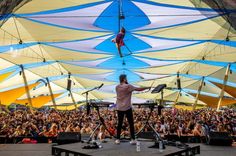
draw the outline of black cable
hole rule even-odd
[[[17,32],[18,36],[21,42],[21,37],[18,27],[16,23],[16,19],[15,18],[17,17],[14,16],[13,18],[14,22]]]
[[[120,20],[121,12],[121,3],[120,5],[121,1],[122,0],[118,0],[118,12],[119,10],[118,17],[118,33],[120,31],[121,23],[121,18]]]

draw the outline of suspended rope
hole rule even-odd
[[[132,52],[128,46],[124,43],[124,39],[126,32],[126,31],[122,22],[123,19],[125,19],[125,17],[123,13],[122,6],[123,8],[122,0],[119,0],[118,3],[118,8],[119,12],[118,17],[118,33],[115,39],[112,40],[113,43],[115,43],[119,54],[121,58],[125,56],[132,55]],[[121,49],[122,46],[125,46],[129,53],[130,54],[126,55],[122,54]],[[123,58],[123,63],[122,63],[124,66],[124,60]]]
[[[22,44],[21,36],[16,22],[16,17],[14,16],[13,18],[16,29],[18,36],[19,40],[20,38],[19,44]]]

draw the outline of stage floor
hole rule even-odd
[[[56,151],[64,151],[62,150],[72,151],[82,155],[83,154],[94,156],[112,156],[116,155],[121,156],[142,156],[146,155],[150,156],[154,156],[158,155],[163,156],[174,153],[179,152],[185,150],[171,146],[166,146],[166,149],[162,152],[160,154],[159,149],[155,148],[149,148],[149,147],[154,145],[154,142],[140,141],[141,145],[141,151],[139,152],[136,151],[136,145],[132,145],[128,142],[130,141],[120,141],[122,142],[118,145],[115,144],[113,140],[109,140],[107,143],[103,143],[102,145],[103,147],[99,149],[83,149],[84,146],[89,145],[86,143],[77,143],[64,145],[56,146]],[[198,145],[190,145],[190,147],[196,146]]]
[[[50,144],[0,144],[0,156],[51,156],[51,149],[52,145]],[[200,145],[201,151],[201,156],[236,156],[236,145],[232,146],[232,147],[212,146],[207,145],[203,144],[190,144],[193,145]],[[136,146],[131,145],[124,143],[120,145],[117,145],[116,154],[116,155],[120,155],[122,152],[122,155],[131,155],[131,153],[126,151],[124,148],[129,148],[133,150],[133,154],[136,153]],[[66,145],[61,145],[63,146],[73,148],[78,148],[76,146]],[[155,155],[160,155],[162,154],[158,154],[158,148],[156,152],[157,154]],[[143,151],[144,150],[141,144],[141,151]],[[147,153],[142,155],[147,156]],[[105,149],[105,147],[107,145],[103,145]],[[96,152],[96,151],[97,150],[93,151]]]

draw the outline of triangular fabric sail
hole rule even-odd
[[[236,98],[236,87],[228,86],[230,85],[225,85],[224,90],[225,92],[229,94],[235,98]],[[218,83],[216,82],[212,82],[212,83],[221,89],[223,88],[223,84]]]
[[[215,97],[204,95],[199,95],[199,100],[200,100],[207,104],[209,108],[210,107],[213,108],[217,108],[218,103],[219,99],[219,97]],[[231,105],[236,103],[236,100],[235,99],[223,98],[222,101],[221,106],[226,106]],[[195,98],[196,94],[195,94],[190,94],[193,95]]]
[[[194,8],[186,7],[179,7],[175,5],[170,5],[158,3],[149,3],[134,2],[146,15],[150,15],[149,20],[150,18],[151,24],[148,25],[143,27],[142,27],[136,30],[142,30],[158,28],[163,28],[170,27],[187,24],[198,22],[204,20],[205,20],[219,16],[222,14],[220,11],[216,12],[215,10],[211,9],[204,9],[198,10]],[[165,16],[168,15],[170,16]]]
[[[0,92],[0,100],[1,104],[5,105],[9,105],[13,103],[16,99],[20,97],[26,93],[25,87],[24,86],[22,87],[11,90],[3,92]],[[35,84],[28,85],[29,89],[30,90],[37,86],[40,83],[33,83]]]
[[[104,30],[93,25],[93,24],[97,18],[97,16],[101,14],[105,8],[106,8],[112,3],[110,2],[106,2],[106,3],[94,5],[89,7],[77,6],[52,11],[48,11],[30,14],[25,14],[17,15],[21,18],[22,18],[50,25],[67,28],[74,29],[91,30],[104,31]],[[80,16],[80,18],[75,18],[76,16]]]
[[[16,13],[20,14],[27,13],[38,12],[50,10],[59,9],[65,7],[69,7],[78,5],[82,5],[91,3],[103,1],[101,0],[69,0],[71,1],[54,0],[53,3],[48,3],[48,1],[36,0],[35,0],[28,2],[28,3],[17,10]]]
[[[175,105],[175,108],[185,110],[192,111],[193,110],[193,106],[179,105]],[[206,107],[204,106],[196,106],[195,110],[196,109],[201,109]]]
[[[12,74],[14,72],[9,72],[7,73],[1,74],[0,77],[0,84],[2,82]]]
[[[40,108],[45,104],[52,100],[50,95],[46,96],[40,96],[31,98],[32,102],[32,107],[35,108]],[[28,99],[20,99],[22,100],[17,100],[13,103],[18,104],[29,106],[28,103],[29,105]],[[56,98],[62,94],[54,94],[54,98]]]
[[[120,74],[126,74],[130,84],[139,87],[155,87],[161,84],[168,84],[164,92],[164,99],[168,101],[174,101],[179,92],[177,86],[177,78],[178,74],[181,81],[182,95],[177,102],[194,103],[195,97],[188,94],[197,92],[202,77],[204,77],[204,84],[201,90],[201,96],[205,95],[211,97],[219,97],[227,65],[231,65],[224,96],[230,99],[223,99],[222,105],[234,102],[226,100],[233,100],[236,84],[235,76],[236,68],[236,55],[235,50],[236,46],[235,29],[229,21],[225,20],[225,13],[220,9],[212,8],[202,1],[199,5],[188,0],[177,1],[173,0],[134,0],[130,1],[124,0],[113,1],[97,0],[60,0],[48,1],[34,0],[19,6],[13,12],[1,17],[0,42],[0,95],[12,89],[11,96],[1,96],[1,103],[8,105],[18,100],[27,99],[24,89],[24,82],[22,78],[21,66],[24,67],[28,84],[49,80],[54,94],[63,94],[55,99],[58,105],[72,102],[68,88],[68,79],[72,81],[71,86],[75,101],[81,102],[86,98],[80,93],[104,83],[103,87],[90,95],[91,99],[115,99],[115,88],[119,81]],[[32,98],[49,95],[48,86],[42,83],[30,91]],[[134,97],[142,99],[137,101],[161,99],[160,95],[153,95],[149,92],[135,93]],[[121,47],[115,42],[120,34],[123,42]],[[228,13],[235,13],[235,10],[222,10]],[[52,101],[48,101],[45,106],[53,106]],[[61,109],[75,109],[73,105]],[[200,98],[197,104],[204,104]],[[22,87],[21,91],[13,91]],[[212,99],[216,104],[218,99]]]

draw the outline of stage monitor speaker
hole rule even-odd
[[[232,137],[230,136],[228,132],[209,132],[209,136],[208,134],[206,143],[209,145],[213,145],[226,146],[231,146],[233,141]]]
[[[181,90],[181,82],[180,78],[177,78],[177,89],[180,90]]]
[[[153,89],[151,93],[158,93],[162,91],[167,85],[165,84],[161,84],[159,85],[155,88]]]
[[[70,91],[71,89],[71,85],[72,81],[69,79],[68,78],[67,85],[67,90]]]
[[[74,143],[82,141],[81,140],[81,134],[78,132],[60,132],[57,137],[57,142],[59,145],[64,144]]]
[[[155,133],[152,131],[149,131],[145,132],[141,132],[137,134],[137,138],[146,139],[155,140]]]
[[[84,140],[89,140],[90,136],[90,134],[81,134],[81,138],[82,142]]]

